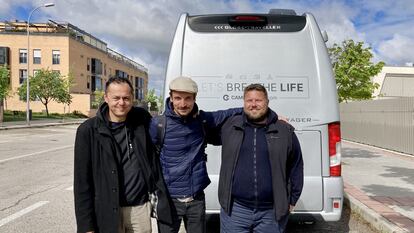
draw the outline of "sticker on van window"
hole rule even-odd
[[[211,77],[209,76],[192,76],[198,84],[199,88],[198,98],[220,99],[224,101],[242,100],[244,88],[253,83],[258,83],[263,85],[267,89],[269,100],[296,98],[309,98],[309,86],[308,77],[298,76],[289,76],[265,75],[256,74],[254,75],[240,75],[226,74],[228,75]]]

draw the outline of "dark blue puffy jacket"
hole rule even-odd
[[[236,114],[241,114],[243,108],[238,108],[213,112],[209,112],[199,111],[197,105],[195,104],[192,112],[186,117],[181,117],[176,114],[172,108],[169,97],[166,102],[166,109],[165,113],[166,120],[165,133],[163,143],[160,154],[160,161],[165,182],[172,198],[180,198],[192,196],[204,190],[210,182],[207,172],[206,165],[206,159],[204,141],[205,133],[203,129],[203,120],[206,128],[210,128],[219,127],[227,118]],[[150,130],[151,137],[154,144],[159,144],[157,134],[158,118],[153,118],[151,123]]]

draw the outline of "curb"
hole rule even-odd
[[[351,195],[344,191],[344,204],[350,206],[351,212],[359,216],[371,225],[375,229],[382,233],[406,233],[409,232],[399,227],[388,220],[355,198]]]
[[[20,125],[4,126],[0,126],[0,131],[3,130],[23,129],[30,128],[39,128],[55,126],[68,125],[74,125],[83,123],[86,120],[80,120],[78,121],[63,122],[45,123],[34,124],[27,126],[29,125]]]

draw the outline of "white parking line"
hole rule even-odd
[[[22,210],[7,217],[0,220],[0,227],[22,216],[44,205],[50,202],[48,201],[40,201]]]
[[[13,137],[13,140],[10,140],[0,141],[0,144],[3,143],[16,142],[14,141],[28,140],[29,137],[34,135],[24,135],[26,136]],[[52,138],[60,136],[64,136],[66,134],[62,133],[57,133],[59,134],[54,134],[40,135],[36,135],[37,138],[48,138],[52,137]],[[9,137],[8,139],[10,139]]]
[[[28,154],[24,155],[17,156],[6,159],[0,160],[0,164],[1,163],[9,161],[26,157],[40,154],[45,153],[46,153],[59,150],[65,149],[73,147],[73,145],[65,145],[67,146],[58,147],[46,150],[41,151]]]

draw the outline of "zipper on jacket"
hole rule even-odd
[[[132,160],[131,159],[130,155],[131,156],[132,145],[129,139],[129,137],[128,132],[126,126],[124,126],[124,129],[126,140],[127,154],[128,160]]]
[[[255,126],[254,131],[253,148],[253,164],[254,186],[255,204],[257,207],[258,201],[258,191],[257,174],[257,129]]]

